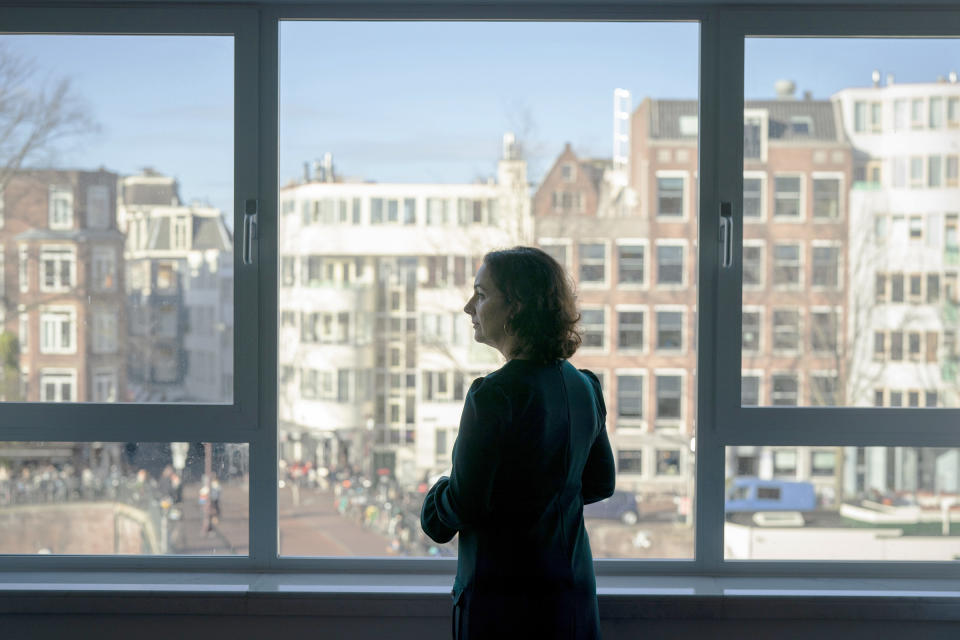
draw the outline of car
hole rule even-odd
[[[601,501],[584,506],[584,517],[590,518],[619,520],[626,525],[635,525],[639,519],[639,510],[635,494],[629,491],[615,490],[612,496]]]

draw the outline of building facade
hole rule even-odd
[[[386,184],[338,179],[329,158],[300,180],[281,189],[279,325],[279,408],[281,457],[290,462],[309,462],[329,468],[360,470],[413,482],[448,468],[465,393],[473,379],[500,366],[496,351],[475,343],[463,307],[471,293],[475,271],[484,252],[528,241],[530,222],[526,164],[517,156],[511,136],[507,135],[495,179],[473,184]]]
[[[13,399],[38,402],[115,402],[128,399],[124,364],[125,338],[122,328],[126,317],[123,302],[123,235],[116,228],[116,175],[107,171],[25,170],[14,173],[2,191],[2,223],[0,227],[2,308],[4,329],[18,337],[20,389]]]

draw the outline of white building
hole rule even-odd
[[[448,467],[464,395],[473,379],[499,366],[496,352],[473,341],[470,324],[462,309],[471,292],[476,265],[486,251],[528,241],[532,227],[525,162],[515,156],[512,136],[507,134],[495,181],[472,184],[387,184],[341,181],[335,177],[330,157],[303,181],[280,190],[279,401],[281,456],[290,462],[309,461],[327,467],[353,466],[367,473],[394,473],[399,480],[410,483]]]
[[[839,104],[845,130],[855,149],[855,181],[850,197],[849,333],[852,347],[851,370],[848,380],[847,403],[855,406],[960,407],[957,376],[958,220],[960,209],[958,162],[960,151],[960,89],[955,72],[937,82],[899,84],[889,75],[884,85],[876,71],[873,86],[840,90],[832,99]],[[942,449],[872,448],[864,450],[848,449],[844,466],[846,491],[958,491],[956,474],[947,472],[957,453]]]
[[[147,170],[144,174],[122,178],[119,187],[118,221],[127,236],[125,251],[129,327],[128,372],[140,399],[228,402],[233,398],[233,240],[220,210],[207,206],[181,204],[176,179]]]

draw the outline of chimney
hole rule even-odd
[[[812,92],[811,90],[805,90],[803,93],[803,100],[806,101],[810,101],[813,99]]]
[[[310,166],[309,162],[303,162],[303,183],[307,183],[311,182],[311,177]]]
[[[335,182],[332,152],[324,152],[322,163],[324,175],[324,182]]]
[[[957,71],[954,70],[949,72],[948,76],[949,80],[950,83],[955,84],[957,83],[958,77]]]
[[[503,134],[502,143],[502,160],[517,160],[516,140],[513,132],[507,132]]]
[[[881,75],[880,71],[875,69],[872,72],[871,76],[873,87],[876,88],[880,86]]]
[[[795,84],[792,80],[782,79],[776,81],[774,85],[775,92],[777,100],[793,100],[796,88]]]
[[[891,86],[894,85],[895,81],[895,77],[893,73],[888,73],[886,77],[886,82],[887,86]]]

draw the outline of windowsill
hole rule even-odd
[[[327,574],[138,572],[0,572],[0,614],[114,614],[320,616],[407,617],[449,617],[452,575]],[[603,618],[767,619],[960,620],[960,591],[955,580],[648,576],[644,577],[602,576],[597,579],[601,613]]]

